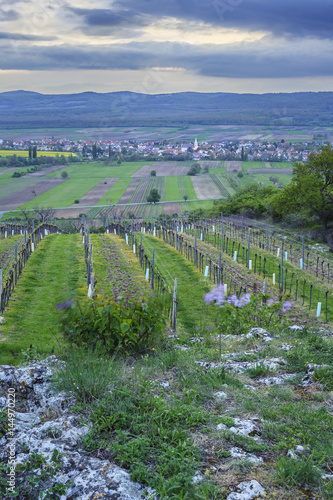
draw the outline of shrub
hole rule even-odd
[[[153,298],[137,300],[131,299],[126,301],[116,302],[112,300],[107,301],[100,298],[94,300],[86,304],[73,305],[64,311],[62,324],[65,337],[73,344],[78,345],[84,344],[93,348],[98,345],[104,347],[107,353],[114,353],[115,351],[134,352],[144,351],[162,340],[165,326],[165,320],[162,314],[163,302]]]
[[[74,204],[79,204],[79,199],[75,199],[77,200],[74,200]]]

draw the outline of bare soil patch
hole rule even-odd
[[[132,175],[132,177],[145,177],[150,176],[150,171],[155,170],[156,172],[156,176],[163,176],[182,175],[186,175],[190,168],[187,164],[184,166],[182,162],[171,161],[169,162],[156,162],[151,165],[145,165]]]
[[[26,177],[42,177],[52,173],[56,172],[65,168],[69,166],[70,165],[57,165],[55,166],[49,167],[40,171],[31,173],[32,174],[27,174]]]
[[[210,177],[204,175],[202,176],[194,176],[191,178],[194,189],[198,200],[210,199],[215,198],[220,198],[221,194],[219,190]]]
[[[85,214],[91,209],[87,208],[81,208],[80,209],[79,205],[75,205],[75,207],[79,207],[79,208],[72,208],[56,210],[54,215],[58,218],[78,218],[80,214]]]
[[[217,168],[221,167],[221,161],[207,160],[199,160],[198,163],[200,164],[201,168],[205,168],[206,166],[209,168]]]
[[[171,202],[163,204],[163,206],[162,213],[170,215],[177,213],[179,216],[181,212],[180,207],[178,202]]]
[[[60,178],[54,178],[45,178],[32,186],[24,188],[8,196],[4,197],[0,199],[0,206],[2,211],[6,211],[15,209],[20,206],[32,200],[37,196],[42,194],[52,188],[66,181]],[[36,195],[32,193],[33,190],[36,194]]]
[[[237,173],[241,171],[242,169],[242,162],[240,161],[226,161],[224,163],[224,167],[227,169],[227,173]]]
[[[140,178],[134,178],[131,183],[127,188],[122,196],[119,201],[118,204],[125,204],[129,202],[133,195],[136,189],[141,182],[143,180]]]
[[[80,204],[84,205],[91,204],[96,204],[109,190],[117,181],[119,178],[110,177],[112,178],[105,178],[99,183],[91,189],[84,195],[80,198]]]
[[[261,174],[259,173],[266,174],[292,174],[293,169],[291,168],[280,168],[282,169],[276,168],[278,169],[272,168],[267,168],[265,169],[247,169],[248,173],[256,173]]]
[[[0,175],[3,175],[4,174],[13,172],[17,170],[21,170],[20,169],[13,167],[11,168],[5,168],[0,170]]]

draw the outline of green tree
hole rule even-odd
[[[61,173],[61,177],[64,179],[66,179],[68,177],[68,173],[66,171],[62,171]]]
[[[32,156],[32,148],[33,147],[29,146],[29,160],[31,160]]]
[[[94,145],[93,143],[92,152],[93,159],[96,159],[97,157],[97,149],[96,142]]]
[[[150,173],[150,176],[156,176],[156,170],[152,170]]]
[[[37,158],[37,148],[35,145],[32,150],[32,154],[34,160],[35,159]]]
[[[146,199],[147,202],[151,203],[155,203],[160,201],[161,196],[156,188],[154,188],[150,190],[149,194]]]
[[[307,163],[295,163],[292,180],[290,184],[283,189],[273,200],[273,207],[277,215],[281,216],[302,211],[311,217],[315,216],[321,223],[324,234],[325,236],[328,229],[328,223],[333,220],[333,150],[328,145],[322,148],[320,152],[310,152]]]

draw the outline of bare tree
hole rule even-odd
[[[47,208],[35,206],[33,208],[35,212],[35,216],[42,218],[43,218],[44,215],[44,219],[49,218],[53,218],[55,214],[55,210],[51,208]]]

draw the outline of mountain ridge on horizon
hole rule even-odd
[[[110,93],[83,92],[75,94],[43,94],[31,91],[18,90],[0,93],[0,129],[17,128],[64,127],[79,127],[83,128],[125,126],[184,126],[196,124],[201,125],[284,125],[320,127],[333,125],[333,92],[308,92],[256,94],[183,92],[162,94],[145,94],[126,91],[108,92]]]

